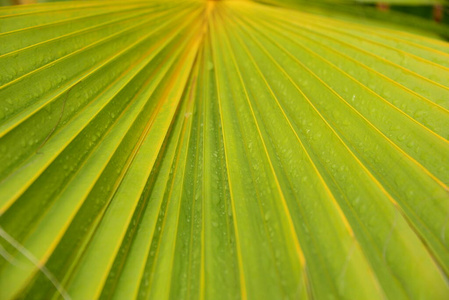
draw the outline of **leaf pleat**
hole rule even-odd
[[[402,31],[385,23],[385,27],[290,8],[247,1],[154,1],[120,1],[66,2],[0,9],[0,299],[14,299],[290,299],[447,299],[449,292],[449,44],[443,40]]]

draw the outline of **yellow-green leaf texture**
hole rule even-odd
[[[441,39],[380,26],[249,1],[144,1],[67,2],[0,8],[0,299],[364,299],[449,299],[449,44]]]

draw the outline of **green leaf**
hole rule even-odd
[[[422,5],[443,4],[447,4],[447,0],[386,0],[382,1],[372,0],[315,0],[312,2],[319,3],[335,3],[342,4],[365,3],[377,3],[397,5]],[[283,4],[281,3],[304,3],[302,4],[309,2],[306,0],[283,0],[285,1],[277,0],[255,0],[259,2]]]
[[[303,10],[247,1],[148,1],[67,2],[0,8],[0,299],[167,299],[284,299],[447,299],[449,295],[449,79],[449,44],[441,39],[405,31],[387,22],[325,15],[326,8]]]

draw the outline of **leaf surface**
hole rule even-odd
[[[117,299],[132,298],[275,299],[447,299],[449,266],[449,44],[441,40],[402,31],[385,23],[383,27],[322,14],[247,1],[192,1],[69,2],[0,9],[0,295],[2,299],[30,298]]]

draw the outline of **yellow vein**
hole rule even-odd
[[[46,254],[41,259],[42,262],[46,261],[51,255],[53,250],[55,249],[74,217],[76,213],[81,206],[88,194],[92,189],[94,185],[107,165],[107,163],[103,165],[103,167],[97,174],[96,179],[92,181],[92,183],[89,189],[85,191],[84,200],[81,200],[80,203],[74,211],[72,215],[67,221],[60,233],[50,246]],[[95,147],[91,152],[93,152],[100,147],[101,141],[104,140],[107,135],[113,128],[114,124],[112,124],[108,130],[101,138]],[[129,107],[134,103],[131,101],[123,111],[122,111],[120,115],[115,122],[116,124],[120,118],[120,117],[124,116]],[[74,177],[79,173],[83,166],[87,164],[87,158],[79,167],[77,171],[73,176]],[[161,81],[163,77],[166,73],[162,73],[160,77],[154,81],[156,86]],[[67,190],[68,184],[56,195],[54,195],[55,198],[62,194]],[[107,161],[109,162],[112,157],[112,153]],[[173,65],[174,61],[173,59],[170,65]],[[31,230],[27,233],[31,234],[32,232]],[[135,97],[136,97],[141,93],[139,92]],[[41,214],[44,215],[44,212]]]
[[[180,175],[182,179],[180,184],[181,192],[179,198],[178,211],[175,225],[176,229],[175,234],[175,241],[172,248],[171,255],[173,259],[171,261],[170,274],[174,273],[173,272],[173,262],[175,254],[176,246],[176,238],[179,225],[179,215],[180,215],[182,191],[184,186],[184,175],[186,167],[186,158],[188,154],[188,150],[185,150],[185,154],[183,166],[180,166],[181,162],[179,157],[182,151],[185,142],[187,149],[190,140],[190,137],[192,118],[184,118],[182,131],[180,135],[180,139],[178,142],[178,152],[176,156],[175,166],[172,174],[173,178],[175,178],[178,173],[178,168],[182,169]],[[171,202],[173,192],[175,191],[174,187],[175,179],[172,179],[171,182],[171,186],[168,190],[167,203],[166,210],[168,210],[168,207]],[[148,284],[151,288],[152,281],[153,283],[155,263],[153,263],[150,270],[150,278]],[[163,222],[161,226],[160,235],[162,235],[164,231],[165,225],[168,218],[167,212],[165,215],[164,213],[164,218]],[[156,246],[156,251],[154,257],[155,262],[158,257],[160,250],[161,243],[160,240]],[[190,112],[193,106],[194,102],[192,101],[187,103],[186,111]],[[168,276],[168,280],[172,280],[172,276]]]
[[[303,266],[304,264],[304,260],[302,255],[302,251],[298,250],[299,242],[297,244],[297,235],[293,235],[294,240],[293,243],[295,246],[296,254],[298,255],[300,264]],[[240,71],[238,67],[232,50],[229,44],[228,39],[224,38],[229,49],[229,53],[231,54],[231,58],[235,67],[235,69],[239,75],[239,78],[242,79]],[[264,216],[265,214],[264,206],[260,200],[260,192],[257,185],[254,186],[257,197],[256,197],[258,202],[261,216]],[[240,79],[241,87],[242,87],[250,109],[253,112],[244,83]],[[265,219],[262,219],[266,236],[269,237],[269,232],[268,225]],[[275,252],[273,243],[269,243],[272,256],[275,261],[276,259]],[[282,191],[277,181],[278,195],[285,201]],[[247,142],[242,144],[244,144],[245,153],[248,158],[250,156]],[[250,167],[252,182],[256,182],[254,172]],[[261,134],[256,120],[254,124],[255,124],[259,134],[260,139],[261,138]],[[276,272],[280,278],[280,269],[276,266]],[[263,140],[261,140],[264,147],[265,153],[268,153]],[[237,122],[240,132],[242,127],[240,122]],[[232,89],[231,92],[233,95],[232,99],[236,99],[235,94]],[[292,225],[289,221],[289,229],[292,230]],[[237,110],[237,116],[241,118],[241,113],[240,115]],[[273,173],[275,180],[277,180],[276,174]],[[226,17],[222,16],[223,20],[223,24]],[[287,216],[290,216],[287,207]],[[268,160],[271,165],[270,159],[268,156]],[[225,32],[222,36],[226,36]],[[253,115],[254,119],[256,117]],[[271,171],[274,172],[274,169]],[[284,286],[281,287],[284,289]]]
[[[312,106],[317,112],[330,129],[341,142],[343,146],[347,149],[353,158],[357,161],[360,166],[365,172],[373,181],[378,187],[388,198],[402,214],[407,220],[409,218],[394,199],[385,189],[382,185],[372,174],[358,158],[335,131],[313,105]],[[428,227],[420,219],[413,210],[410,209],[408,203],[403,203],[402,205],[409,208],[410,214],[414,215],[416,219],[420,221],[423,225],[421,226]],[[282,72],[286,72],[282,68],[277,62],[275,62],[273,57],[273,60],[278,67]],[[297,86],[288,74],[285,73],[286,75],[295,86]],[[436,241],[444,247],[439,239]],[[432,232],[430,233],[435,236],[437,236]],[[421,234],[415,233],[419,236]],[[298,60],[297,63],[301,64]],[[303,94],[306,99],[308,98]],[[263,52],[267,53],[266,51]],[[310,100],[309,101],[311,104]]]
[[[435,102],[434,102],[422,95],[421,95],[400,83],[393,80],[387,76],[364,64],[352,58],[341,51],[339,51],[327,45],[319,39],[317,40],[311,38],[304,34],[301,34],[297,31],[292,29],[291,25],[286,23],[279,20],[270,19],[269,23],[262,18],[258,18],[258,21],[262,22],[268,25],[273,28],[276,28],[271,24],[275,23],[279,26],[287,30],[295,35],[300,36],[321,45],[327,49],[348,59],[366,69],[370,71],[375,73],[388,81],[396,85],[410,93],[422,99],[432,105],[445,112],[445,113],[449,113],[449,109],[442,106]],[[326,37],[335,41],[339,43],[345,44],[346,46],[351,47],[351,44],[348,44],[320,33],[316,34]],[[375,56],[374,54],[368,53],[367,54],[365,50],[357,49],[362,52],[368,55]],[[311,30],[305,29],[309,32]]]
[[[27,109],[23,110],[10,117],[10,120],[0,126],[0,138],[2,137],[28,119],[50,103],[55,101],[60,96],[65,93],[74,86],[74,84],[69,86],[51,98],[37,103],[36,107],[31,106],[31,109]],[[113,55],[110,56],[96,66],[81,75],[79,81],[84,80],[105,66],[119,58],[119,57],[145,41],[160,30],[169,26],[176,18],[168,22],[159,26],[128,46]],[[60,61],[65,60],[78,53],[82,52],[88,48],[99,46],[99,43],[109,40],[111,36],[110,36],[95,43],[71,53],[52,62],[51,64],[43,66],[27,74],[12,81],[5,85],[0,87],[0,92],[7,87],[14,84],[16,82],[21,80],[25,77],[30,76],[44,69],[46,69],[56,64]],[[126,33],[127,29],[118,33],[119,34]],[[188,21],[194,19],[193,15]],[[11,118],[15,118],[17,120],[11,120]],[[146,23],[144,23],[137,26],[138,27]],[[177,17],[183,16],[182,14]]]
[[[314,168],[317,173],[317,175],[325,186],[325,189],[328,189],[330,194],[330,190],[312,160],[305,147],[298,136],[291,123],[289,119],[285,113],[277,98],[271,88],[269,84],[266,80],[261,71],[254,60],[254,59],[243,42],[241,44],[243,45],[254,64],[259,73],[262,77],[274,99],[275,99],[279,107],[282,111],[293,132],[304,150],[307,156]],[[333,176],[331,176],[332,181],[336,184],[336,186],[341,193],[346,202],[350,209],[353,213],[354,217],[358,220],[358,225],[363,228],[363,230],[368,237],[369,237],[372,242],[373,240],[372,234],[368,232],[365,224],[363,223],[351,204],[350,204],[349,200],[346,195],[341,189],[342,188],[338,185]],[[323,168],[327,170],[330,173],[327,167],[323,164]],[[379,250],[376,244],[373,244],[375,249]],[[393,274],[397,282],[399,277]],[[398,207],[393,206],[396,212]],[[357,243],[356,239],[355,237],[353,242]],[[378,251],[379,255],[382,252]],[[238,39],[241,40],[241,38]]]
[[[134,160],[137,156],[141,147],[144,143],[148,136],[152,128],[155,121],[159,115],[160,110],[161,110],[165,103],[169,101],[168,95],[172,87],[173,83],[171,81],[170,88],[166,89],[164,94],[160,97],[164,101],[158,101],[158,104],[156,110],[151,117],[143,131],[140,137],[138,142],[136,144],[130,157],[128,166],[123,174],[123,178],[119,181],[122,182],[122,181],[128,171],[131,164],[133,164]],[[182,68],[182,64],[178,64],[176,72],[173,76],[176,77],[180,72]],[[175,102],[177,105],[181,100],[181,95],[177,95]],[[107,274],[104,274],[101,284],[103,286],[107,278]],[[97,298],[101,292],[101,289],[97,289],[97,294],[95,298]],[[108,271],[112,266],[113,260],[107,266]],[[118,186],[111,198],[115,197],[118,190]],[[159,151],[161,147],[163,142],[163,141],[157,142],[159,145]],[[184,59],[188,61],[188,55],[184,55]],[[169,132],[167,130],[166,134]]]
[[[362,38],[364,40],[368,42],[373,43],[386,48],[403,53],[405,55],[409,55],[414,57],[419,60],[438,66],[438,67],[447,68],[447,67],[435,63],[427,59],[405,51],[401,49],[372,40],[365,37],[356,35],[345,30],[340,30],[340,28],[346,28],[349,30],[353,30],[369,34],[369,35],[374,36],[383,37],[387,39],[398,41],[401,43],[405,43],[410,44],[418,48],[423,48],[430,52],[433,52],[443,56],[449,56],[449,54],[444,52],[402,39],[398,39],[397,37],[387,35],[379,33],[379,29],[377,27],[375,32],[371,27],[370,30],[366,29],[363,25],[358,24],[355,26],[351,23],[329,18],[324,19],[321,17],[309,14],[307,14],[305,18],[313,22],[310,22],[322,28],[328,29],[332,31],[336,31],[342,34],[354,37],[358,39]],[[421,36],[415,36],[415,40],[416,38],[420,39]],[[327,26],[327,24],[332,24],[335,26]]]
[[[40,46],[44,46],[52,42],[65,39],[65,38],[74,37],[81,34],[94,32],[110,25],[117,24],[133,18],[137,18],[143,16],[147,14],[147,11],[143,10],[139,10],[138,12],[124,17],[118,18],[105,22],[98,24],[75,31],[70,32],[50,39],[39,42],[25,47],[0,55],[0,59],[5,59],[9,57],[14,57],[22,52],[36,48]],[[69,22],[72,23],[73,21]]]
[[[194,36],[193,40],[190,44],[186,49],[193,49],[188,52],[184,52],[184,58],[187,62],[190,67],[190,70],[194,70],[195,62],[197,58],[199,47],[201,43],[201,39],[197,38],[200,29],[193,30],[198,34],[192,35]],[[176,248],[176,238],[178,230],[179,218],[181,205],[181,201],[179,201],[178,213],[176,221],[175,240],[172,251],[172,257],[170,271],[171,275],[173,271],[174,259],[174,255]],[[190,139],[190,135],[192,119],[191,117],[183,128],[182,137],[184,137],[184,133],[187,129],[188,131],[186,146],[188,148],[189,143]],[[184,175],[186,167],[186,163],[184,163],[184,167],[181,175],[181,190],[183,189],[185,176]],[[182,81],[184,81],[183,89],[181,89],[181,95],[178,95],[178,98],[182,98],[182,93],[184,92],[186,85],[189,81],[188,78]],[[194,105],[194,100],[189,102],[187,108],[187,112],[191,111]],[[151,272],[149,283],[150,287],[154,277],[154,272]],[[156,259],[159,249],[160,243],[158,243],[157,248],[157,252],[154,259]],[[181,67],[178,66],[178,74],[181,70]],[[188,150],[187,148],[185,156],[189,155],[188,154]],[[169,89],[166,89],[166,93],[169,93]],[[170,189],[170,195],[174,189]],[[173,88],[173,81],[170,88]],[[189,57],[193,55],[193,60]],[[182,191],[180,194],[180,199],[182,196]],[[179,159],[176,164],[176,166],[178,165]],[[166,219],[164,217],[164,225]],[[190,76],[192,71],[189,71]],[[154,265],[153,263],[152,268],[153,270]],[[178,102],[183,100],[179,99]],[[172,181],[172,185],[175,183]],[[180,93],[178,90],[178,94]]]
[[[237,257],[239,268],[239,274],[241,295],[242,299],[247,299],[247,294],[244,273],[241,250],[241,245],[240,238],[238,232],[237,216],[236,212],[235,201],[234,196],[232,190],[232,184],[229,171],[229,168],[226,168],[227,175],[231,201],[231,205],[233,217],[233,221],[235,230]],[[218,78],[218,74],[215,74],[216,86],[217,92],[217,96],[219,107],[220,122],[223,124],[223,110],[221,96],[220,86]],[[228,154],[226,149],[227,139],[225,132],[224,126],[221,126],[224,146],[223,149],[225,156],[225,162],[227,167],[229,165],[229,161]],[[210,35],[212,36],[215,31],[215,14],[212,14],[210,18],[210,28],[211,30]],[[212,51],[212,55],[215,67],[215,72],[218,73],[217,69],[218,69],[219,64],[218,64],[215,51]],[[217,44],[212,42],[212,46]]]
[[[374,57],[387,63],[388,64],[393,65],[411,74],[424,80],[432,83],[444,89],[449,90],[449,87],[434,81],[419,74],[402,66],[390,61],[371,52],[362,49],[362,48],[354,46],[353,44],[347,43],[331,37],[331,36],[320,32],[312,26],[312,27],[306,25],[301,22],[297,21],[297,18],[293,18],[290,11],[287,17],[288,18],[288,22],[284,19],[273,13],[273,9],[270,7],[266,8],[266,7],[262,10],[261,8],[262,13],[269,14],[272,22],[278,22],[283,23],[291,27],[294,25],[298,27],[313,33],[323,36],[327,38],[346,45],[351,48],[355,49],[366,54]],[[256,17],[260,18],[260,15],[256,15],[255,11],[252,11]],[[319,27],[319,25],[313,24]],[[299,14],[297,11],[294,12]],[[309,14],[306,15],[309,16]]]
[[[77,7],[70,7],[66,9],[62,9],[59,7],[52,9],[48,9],[36,11],[32,11],[23,13],[16,13],[8,15],[4,15],[0,16],[0,20],[3,19],[12,19],[20,17],[26,17],[32,15],[47,14],[57,12],[59,13],[64,12],[67,10],[71,10],[73,14],[73,10],[77,10],[81,12],[89,9],[98,7],[101,9],[97,11],[103,11],[108,8],[111,9],[116,8],[116,11],[120,11],[125,7],[152,7],[148,5],[135,5],[135,3],[127,2],[127,4],[113,5],[100,5]],[[0,35],[7,34],[11,32],[14,32],[36,27],[45,26],[49,24],[56,24],[62,22],[64,22],[68,19],[62,19],[64,20],[53,22],[55,23],[49,23],[38,25],[26,27],[15,30],[8,31],[0,33]],[[57,6],[53,4],[52,7]],[[77,17],[72,19],[78,19]]]
[[[75,23],[79,21],[81,22],[107,15],[120,15],[124,13],[132,12],[137,10],[144,11],[147,13],[153,12],[151,7],[132,7],[128,9],[120,9],[109,11],[101,11],[98,13],[86,15],[80,17],[70,18],[60,20],[50,23],[41,24],[25,28],[0,33],[0,38],[4,38],[5,36],[18,34],[22,34],[27,31],[38,30],[43,30],[48,29],[45,27],[54,27],[66,25]],[[16,50],[0,55],[1,57],[7,54],[10,54],[24,48],[19,48],[21,49]]]
[[[198,174],[199,155],[200,151],[199,143],[201,138],[201,125],[203,115],[200,109],[203,105],[202,97],[199,97],[199,100],[193,99],[197,97],[198,91],[196,90],[198,85],[198,78],[200,75],[200,70],[199,65],[202,60],[203,56],[203,49],[204,41],[202,36],[201,49],[200,49],[197,55],[195,64],[198,65],[196,74],[191,82],[192,90],[189,97],[189,101],[195,102],[195,109],[191,110],[192,115],[188,115],[185,117],[191,118],[193,124],[193,114],[196,109],[197,115],[197,130],[196,139],[197,143],[195,146],[195,160],[193,176],[193,181],[192,195],[193,199],[191,207],[191,219],[189,246],[188,248],[189,252],[188,260],[187,283],[187,299],[191,299],[190,295],[191,287],[190,283],[191,279],[191,270],[193,254],[193,237],[195,228],[194,227],[196,198],[196,190]],[[201,210],[201,219],[203,219],[204,208],[202,205]]]
[[[42,261],[44,261],[49,258],[49,257],[54,249],[57,245],[59,240],[61,239],[64,234],[64,231],[66,230],[63,230],[55,241],[54,241],[46,255],[42,258]],[[70,223],[68,222],[67,222],[65,227],[64,228],[66,229]],[[153,115],[153,117],[152,118],[157,115],[158,111],[156,111]],[[181,49],[184,47],[175,47],[175,49]],[[141,68],[144,68],[150,62],[146,62],[148,63],[144,66]],[[162,74],[158,82],[163,78]],[[131,162],[128,166],[129,169]],[[175,60],[172,60],[172,64],[174,61]],[[122,112],[122,116],[124,113],[125,112]],[[178,53],[181,51],[177,51]],[[165,64],[161,64],[161,66],[163,65]],[[86,162],[83,163],[83,164],[84,165]],[[118,187],[117,185],[116,190]],[[128,104],[131,105],[131,104],[132,103]],[[111,127],[112,129],[112,126]]]
[[[152,53],[150,59],[148,63],[152,61],[152,59],[176,36],[174,35],[167,40],[163,41],[161,46],[155,50],[153,48],[148,51],[148,53]],[[41,171],[34,175],[31,182],[25,186],[22,186],[21,191],[17,191],[16,196],[10,199],[9,201],[16,201],[13,199],[17,199],[34,180],[43,172],[45,168],[41,168]],[[58,154],[60,154],[65,147],[59,149],[59,153],[54,153],[53,159],[47,162],[45,166],[47,166],[55,159]],[[3,214],[6,209],[11,206],[12,202],[0,209],[0,215]],[[91,119],[96,116],[107,103],[115,97],[111,97],[109,101],[103,105]],[[113,82],[108,85],[111,86],[119,80],[125,74],[123,74]],[[73,135],[71,139],[66,144],[66,145],[74,139],[77,135]],[[87,126],[89,122],[86,122],[83,128],[79,129],[79,133],[86,125]],[[84,76],[81,80],[90,75],[90,73]],[[119,90],[114,94],[116,95],[121,91]],[[69,88],[69,89],[73,87],[78,83],[76,83]],[[126,82],[126,84],[130,82],[132,78]],[[8,177],[7,177],[0,183],[3,183]],[[11,173],[9,176],[13,175],[15,173]],[[131,45],[130,48],[134,46],[136,45]],[[17,171],[21,169],[15,170]]]
[[[317,57],[335,69],[338,70],[353,81],[381,100],[386,104],[406,117],[411,121],[431,134],[443,142],[448,143],[449,141],[440,135],[424,125],[405,112],[394,105],[379,94],[373,90],[333,63],[327,59],[316,52],[312,51],[310,47],[306,47],[303,43],[299,43],[285,35],[274,26],[266,22],[265,25],[270,27],[279,34],[284,36],[284,37],[303,49],[307,52],[316,57]],[[355,60],[343,54],[338,52],[331,48],[323,46],[355,62]],[[445,112],[449,114],[449,110],[442,107],[438,107]],[[390,78],[373,70],[373,71],[386,78],[393,82]],[[310,40],[308,37],[297,34],[297,36]],[[419,95],[419,97],[427,100],[434,105],[435,103]],[[360,64],[364,67],[366,65]],[[365,68],[370,69],[369,66]],[[404,88],[408,90],[408,88]]]
[[[320,180],[328,195],[332,201],[344,223],[346,228],[350,234],[353,242],[360,250],[361,248],[353,231],[348,220],[342,211],[340,206],[336,200],[321,174],[320,173],[309,154],[301,140],[294,129],[290,121],[275,95],[266,79],[249,51],[240,38],[238,38],[257,70],[269,90],[272,97],[276,102],[284,117],[288,123],[292,131],[295,135],[298,141],[303,149],[317,176]],[[255,40],[251,35],[251,39]],[[261,47],[257,41],[255,42]],[[372,274],[374,279],[376,277]],[[346,196],[343,197],[347,200]]]
[[[0,86],[0,91],[27,77],[40,71],[48,68],[60,62],[87,50],[100,46],[106,42],[111,41],[120,36],[122,36],[129,32],[138,32],[138,30],[145,28],[145,25],[149,24],[160,18],[166,17],[165,22],[151,30],[151,31],[143,37],[147,37],[153,34],[172,23],[182,16],[189,15],[185,12],[179,13],[175,17],[169,13],[165,12],[159,14],[153,19],[143,21],[131,27],[118,31],[113,34],[96,41],[93,43],[57,59],[28,73],[23,75],[4,85]],[[142,40],[144,39],[140,38]]]
[[[51,249],[54,249],[56,246],[58,242],[57,241],[61,238],[64,233],[64,231],[60,233],[59,238],[56,239],[53,244],[50,248]],[[50,255],[52,251],[52,250],[49,251],[51,252],[47,252],[47,253],[43,258],[42,260],[45,261]],[[67,228],[70,222],[68,222],[67,221],[65,229],[66,228]],[[117,185],[116,188],[118,187]]]
[[[333,48],[320,41],[311,38],[306,35],[300,33],[286,27],[281,24],[277,24],[283,28],[289,30],[289,32],[297,36],[308,40],[318,44],[323,47],[336,54],[342,56],[347,59],[353,62],[363,68],[371,72],[372,72],[386,80],[402,89],[411,94],[425,101],[430,105],[435,107],[440,110],[444,113],[449,114],[449,109],[446,108],[418,93],[405,86],[400,83],[393,80],[387,76],[368,66],[345,54],[344,53]],[[262,20],[259,21],[263,22],[267,25],[282,34],[281,31],[277,30],[273,25],[267,23]],[[292,40],[290,39],[285,35],[286,38]]]
[[[332,37],[329,35],[322,32],[314,27],[308,27],[307,25],[301,24],[293,20],[290,21],[289,25],[294,24],[303,29],[314,34],[319,35],[347,46],[347,47],[351,48],[382,61],[387,64],[391,65],[404,71],[412,75],[430,83],[437,86],[441,88],[449,91],[449,87],[444,85],[424,76],[417,73],[396,63],[382,57],[372,52],[366,50],[360,47],[354,45]],[[278,20],[281,22],[285,22],[285,20]]]
[[[331,130],[341,143],[343,145],[359,164],[368,174],[372,180],[376,180],[373,175],[371,175],[354,153],[350,149],[344,142],[336,132],[319,111],[312,102],[301,89],[286,71],[278,63],[264,46],[260,44],[260,42],[254,39],[253,40],[259,47],[270,59],[284,75],[292,84],[309,104],[311,107],[325,124]],[[390,198],[395,204],[396,202],[391,197],[385,189],[381,188],[385,195]],[[289,55],[289,52],[285,54]]]
[[[290,52],[282,46],[271,39],[270,37],[266,36],[267,39],[269,39],[274,43],[285,53],[304,69],[307,71],[321,83],[347,106],[368,124],[375,131],[386,140],[391,145],[402,154],[405,156],[442,187],[447,191],[449,191],[449,188],[440,180],[416,160],[412,157],[396,144],[382,132],[364,116],[352,106],[331,87],[326,83],[317,75],[310,69],[306,65],[301,62]]]
[[[266,80],[266,79],[256,63],[255,63],[254,59],[242,41],[241,38],[237,36],[241,44],[247,53],[256,69],[266,85],[273,99],[276,101],[277,105],[282,113],[290,128],[291,129],[304,152],[317,176],[320,180],[329,197],[333,199],[333,195],[329,188],[325,182],[305,147],[298,135],[296,131],[294,130],[292,125],[289,119],[286,115],[282,107],[279,103],[277,98]],[[303,276],[307,276],[305,271],[306,267],[306,261],[301,249],[299,248],[300,252],[296,251],[301,254],[302,259],[303,260],[299,259],[303,266],[303,272],[304,272]],[[304,217],[303,222],[306,223],[308,228],[310,228],[306,219]],[[291,179],[287,178],[290,187],[292,187]],[[305,216],[300,204],[299,207],[302,215]],[[309,237],[314,240],[313,236]],[[331,276],[328,277],[331,278]]]

